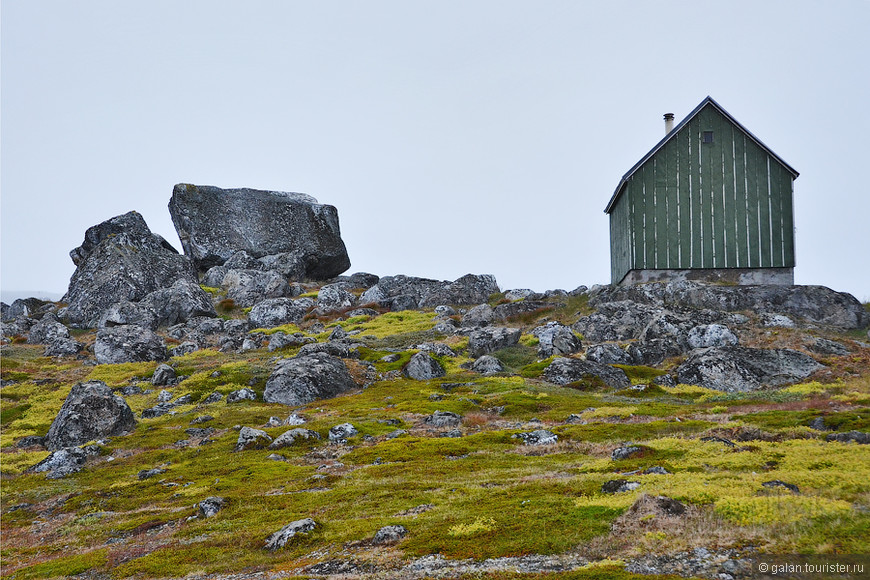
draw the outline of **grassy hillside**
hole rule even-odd
[[[205,349],[168,361],[186,380],[169,389],[174,397],[190,394],[193,401],[160,418],[140,419],[141,411],[156,405],[160,388],[149,385],[157,363],[95,365],[87,360],[44,358],[41,347],[16,340],[2,349],[2,391],[2,576],[12,578],[154,578],[264,572],[303,578],[324,577],[344,565],[355,574],[405,575],[408,564],[433,553],[452,560],[559,554],[573,571],[521,575],[504,571],[457,572],[467,578],[642,578],[626,571],[623,565],[647,554],[674,554],[699,548],[754,553],[870,554],[870,446],[829,441],[809,424],[818,417],[836,431],[870,430],[870,348],[861,347],[847,334],[813,331],[850,344],[852,354],[824,358],[827,369],[812,381],[776,390],[731,394],[685,385],[614,390],[594,385],[555,386],[541,380],[532,336],[525,334],[518,345],[497,353],[510,372],[487,378],[465,369],[467,337],[435,335],[432,311],[408,311],[342,320],[341,316],[313,318],[294,328],[323,342],[337,324],[366,338],[358,360],[345,360],[352,374],[366,385],[353,392],[297,408],[261,402],[265,383],[278,358],[293,356],[299,348],[226,353]],[[81,472],[56,481],[26,470],[49,452],[14,446],[24,436],[45,434],[74,383],[97,378],[116,388],[139,385],[145,392],[125,397],[139,421],[134,433],[97,442],[99,452]],[[275,450],[234,451],[241,425],[262,429],[274,438],[292,427],[268,427],[270,416],[285,420],[293,412],[324,439]],[[433,381],[413,381],[398,372],[415,351],[411,346],[434,339],[448,344],[459,356],[438,358],[449,373]],[[543,319],[570,322],[588,307],[574,299],[554,297],[551,308],[512,323],[527,332]],[[643,494],[670,496],[689,508],[679,519],[628,511]],[[311,517],[319,526],[273,553],[264,549],[265,538],[289,522]],[[740,337],[745,344],[767,347],[791,346],[801,330],[755,330]],[[429,427],[422,419],[437,410],[461,414],[460,437],[443,437],[450,429]],[[214,391],[225,394],[246,386],[258,393],[258,401],[200,403]],[[405,525],[409,534],[397,544],[377,547],[370,540],[387,525]],[[514,435],[545,428],[559,436],[556,444],[528,446]],[[360,433],[341,445],[327,442],[328,428],[349,421]],[[226,498],[226,507],[212,518],[196,517],[198,503],[211,495]],[[603,494],[601,484],[614,479],[637,481],[641,487],[624,493]],[[661,370],[644,367],[622,367],[635,384],[646,384]],[[629,442],[642,450],[625,460],[611,460],[611,451]],[[800,493],[761,484],[775,480],[798,486]],[[166,470],[145,480],[138,477],[140,470]],[[93,332],[80,332],[76,340],[92,344]],[[394,363],[380,360],[393,352],[401,355]],[[310,332],[317,321],[326,326],[321,333]],[[657,465],[669,473],[642,473]]]

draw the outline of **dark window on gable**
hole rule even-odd
[[[702,139],[702,143],[706,144],[713,143],[714,141],[713,134],[714,136],[713,131],[704,131],[703,134]]]

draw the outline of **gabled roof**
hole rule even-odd
[[[780,163],[795,179],[800,174],[740,123],[711,97],[707,96],[699,105],[658,143],[622,177],[604,211],[609,214],[619,197],[627,182],[638,169],[642,166],[653,156],[686,125],[708,105],[712,106],[760,147]]]

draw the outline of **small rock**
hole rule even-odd
[[[870,444],[870,433],[862,432],[855,430],[843,433],[835,433],[829,434],[826,438],[827,441],[852,442],[859,444]]]
[[[505,371],[505,368],[501,362],[496,357],[489,355],[483,355],[474,361],[472,368],[473,371],[479,373],[484,376],[491,376]]]
[[[296,426],[304,424],[306,421],[304,418],[295,413],[293,413],[288,416],[288,418],[284,420],[283,425],[286,426]]]
[[[613,480],[610,480],[604,483],[601,488],[601,492],[610,494],[615,493],[620,493],[630,491],[636,489],[641,486],[640,482],[630,481],[623,479],[617,479]]]
[[[784,482],[780,480],[771,480],[771,481],[762,482],[762,486],[769,488],[782,487],[796,494],[800,493],[798,486]]]
[[[140,480],[146,480],[166,472],[166,469],[158,468],[152,468],[154,469],[142,470],[138,472],[137,477]]]
[[[450,438],[458,438],[462,437],[462,432],[458,429],[452,429],[445,432],[440,435],[441,437]]]
[[[240,451],[254,449],[261,449],[266,447],[272,442],[272,438],[264,431],[247,427],[242,427],[240,431],[237,443],[234,451],[238,452]]]
[[[376,534],[373,540],[374,545],[380,545],[397,543],[407,535],[408,531],[404,526],[398,525],[382,527]]]
[[[527,433],[517,433],[511,437],[521,439],[525,445],[537,446],[555,444],[558,440],[558,436],[550,431],[546,430],[537,430]]]
[[[171,392],[167,390],[161,390],[158,394],[158,402],[161,403],[169,402],[173,396]]]
[[[151,383],[156,386],[163,386],[171,384],[177,377],[176,372],[172,367],[164,363],[159,365],[152,376]]]
[[[238,403],[246,400],[257,401],[256,393],[252,389],[248,388],[245,388],[233,391],[227,395],[227,404]]]
[[[330,428],[329,433],[329,438],[330,442],[343,442],[359,433],[357,429],[350,423],[344,423]]]
[[[418,352],[412,356],[410,360],[403,370],[403,374],[407,377],[414,380],[429,380],[446,375],[446,371],[442,365],[425,352]]]
[[[218,392],[213,392],[202,400],[200,404],[209,404],[217,402],[223,399],[223,395]]]
[[[630,457],[643,451],[642,447],[636,446],[625,446],[614,449],[611,454],[611,459],[615,461],[626,459]]]
[[[269,450],[275,450],[293,445],[298,441],[319,440],[321,439],[320,435],[316,432],[308,429],[297,428],[286,431],[275,439],[269,446]]]
[[[434,427],[455,427],[461,425],[461,416],[451,412],[435,411],[433,414],[424,418],[424,423],[429,426]]]
[[[644,470],[642,474],[660,474],[664,475],[667,474],[671,474],[667,470],[660,466],[654,466]]]
[[[309,518],[295,521],[288,524],[283,527],[278,531],[270,535],[266,541],[265,548],[271,551],[274,551],[285,546],[289,540],[299,533],[305,533],[314,530],[318,525],[313,519]]]
[[[213,496],[207,498],[198,504],[198,516],[206,518],[212,517],[225,507],[226,503],[225,498]]]

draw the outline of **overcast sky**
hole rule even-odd
[[[868,225],[870,194],[864,181],[870,131],[870,4],[867,0],[730,2],[526,1],[183,1],[2,0],[2,289],[64,292],[74,267],[68,256],[89,226],[133,209],[142,213],[150,227],[180,248],[167,208],[173,185],[180,182],[305,192],[337,207],[353,271],[453,279],[470,272],[494,274],[503,289],[525,287],[541,290],[609,282],[608,217],[602,212],[621,176],[664,135],[662,113],[674,112],[678,122],[709,94],[802,175],[795,181],[796,284],[822,284],[870,301]]]

